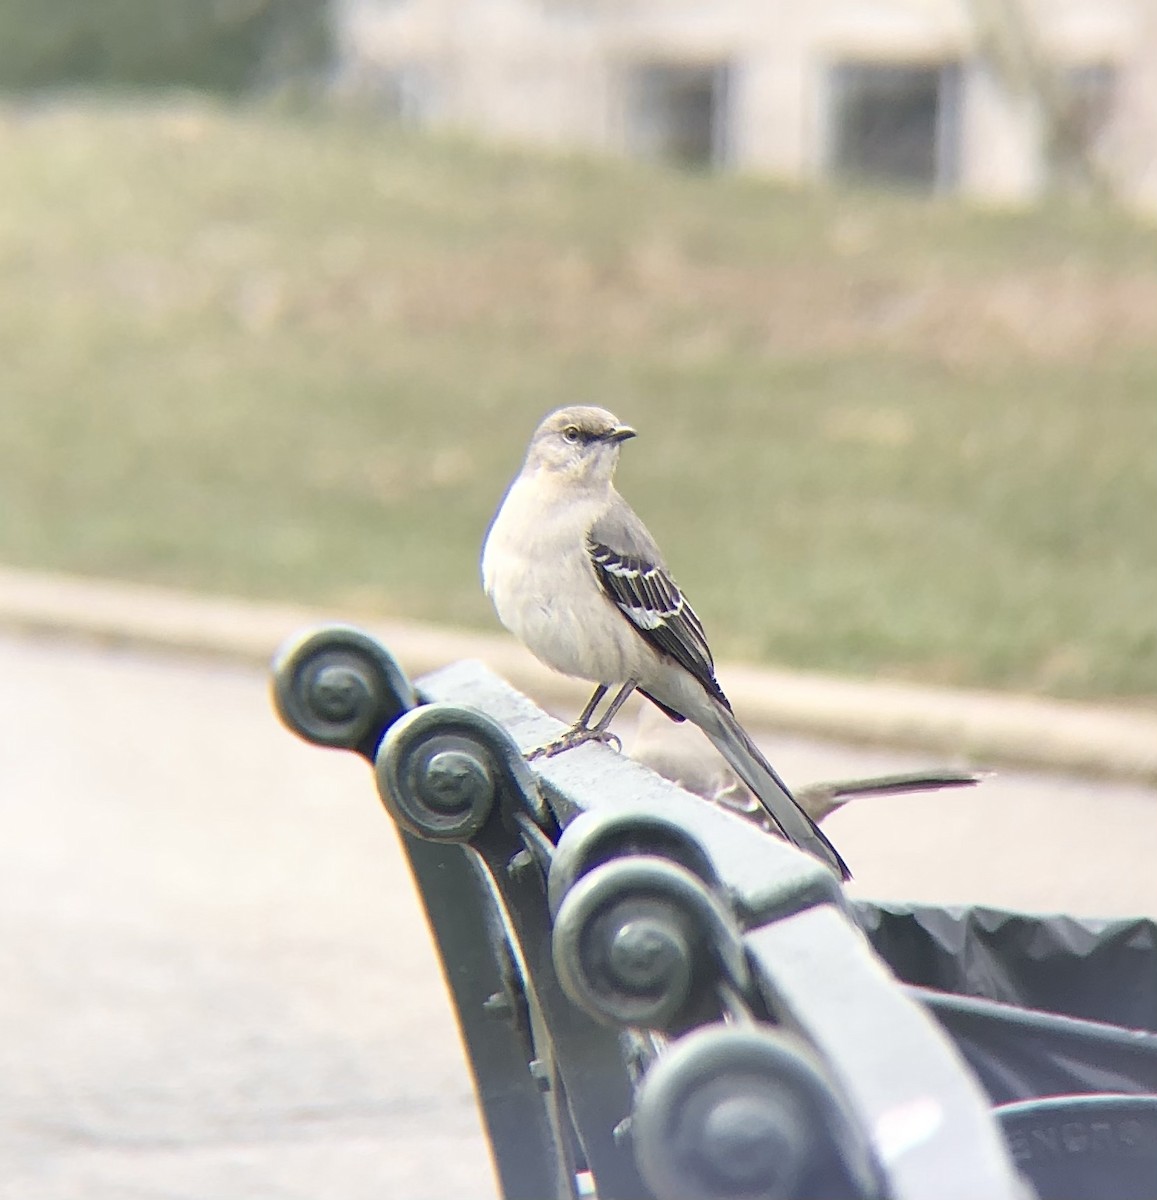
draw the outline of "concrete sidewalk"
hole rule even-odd
[[[240,665],[0,634],[0,726],[8,732],[0,770],[0,1200],[446,1200],[497,1200],[468,1072],[436,956],[392,825],[378,803],[368,766],[353,756],[309,747],[278,726],[262,672]]]
[[[985,765],[1009,764],[1152,783],[1157,782],[1157,713],[1111,706],[1095,706],[1010,695],[853,680],[800,672],[721,663],[719,677],[745,723],[754,728],[776,728],[814,736],[924,750]],[[0,568],[0,627],[25,631],[68,633],[111,642],[180,650],[266,665],[282,640],[301,629],[332,620],[351,620],[348,614],[193,595],[157,588]],[[566,711],[581,705],[589,689],[549,672],[507,636],[475,634],[409,622],[357,621],[382,640],[412,677],[461,658],[479,659],[545,706]]]

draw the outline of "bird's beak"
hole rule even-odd
[[[633,437],[637,436],[637,431],[632,427],[625,425],[618,425],[607,434],[607,440],[616,443],[620,443]]]

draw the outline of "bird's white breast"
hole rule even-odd
[[[601,502],[584,501],[551,486],[540,477],[532,480],[522,476],[513,483],[488,533],[482,556],[483,583],[503,624],[545,664],[565,674],[608,685],[637,678],[649,651],[623,614],[602,593],[586,548],[587,533],[600,514]]]

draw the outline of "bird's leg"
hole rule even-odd
[[[598,705],[608,690],[607,685],[598,685],[574,725],[558,738],[530,752],[526,756],[529,761],[540,757],[550,757],[581,742],[590,733],[588,723]]]
[[[598,685],[573,726],[574,730],[585,730],[598,705],[608,690],[608,685]]]
[[[621,742],[617,736],[608,732],[607,727],[637,686],[634,681],[628,681],[615,696],[596,726],[590,727],[589,722],[597,706],[608,690],[607,685],[599,685],[574,725],[556,740],[536,749],[526,756],[531,760],[540,757],[550,757],[589,741],[597,741],[610,745],[617,750],[621,750]]]
[[[609,733],[608,728],[611,722],[634,691],[637,686],[636,680],[628,680],[613,699],[600,720],[590,731],[592,738],[613,745],[616,750],[621,751],[621,741],[616,735]]]

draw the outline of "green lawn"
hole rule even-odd
[[[626,450],[620,484],[653,529],[709,629],[718,653],[828,670],[1091,697],[1157,698],[1157,231],[1092,208],[1000,215],[915,199],[791,190],[758,180],[688,176],[622,164],[529,156],[418,136],[358,119],[185,108],[72,107],[0,114],[0,558],[7,562],[493,628],[477,579],[477,552],[486,524],[537,416],[566,401],[602,402],[642,431]]]

